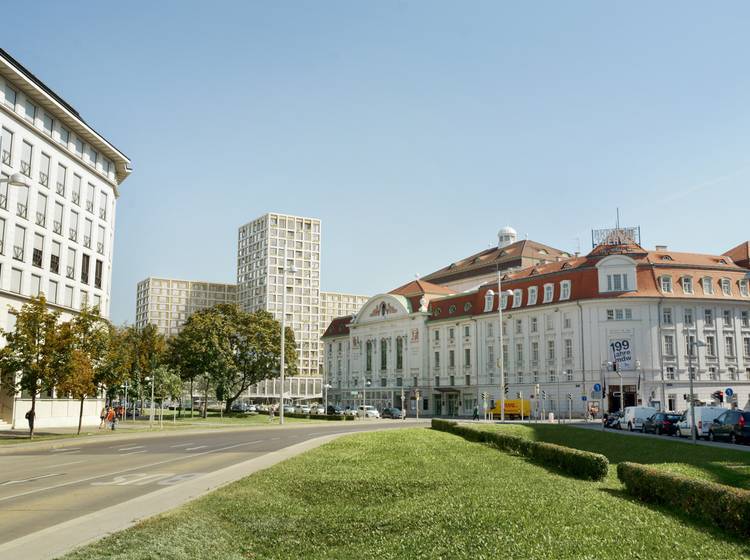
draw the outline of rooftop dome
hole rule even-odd
[[[507,246],[517,241],[517,234],[516,230],[509,226],[505,226],[499,230],[498,235],[498,248],[502,248]]]

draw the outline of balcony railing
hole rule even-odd
[[[27,216],[27,205],[19,202],[18,204],[17,202],[17,214],[19,217],[26,218]]]
[[[40,171],[39,181],[42,185],[46,187],[48,186],[49,178],[48,174],[41,172]]]
[[[102,208],[100,208],[99,211],[99,215],[100,219],[105,220],[106,220],[106,209]]]
[[[20,261],[23,261],[24,253],[24,248],[21,246],[14,246],[13,251],[13,258]]]
[[[62,225],[60,221],[54,221],[53,224],[53,232],[60,235],[62,234]]]
[[[41,212],[36,212],[36,224],[42,227],[44,227],[46,222],[46,218],[45,213]]]
[[[91,237],[89,236],[84,236],[83,243],[85,247],[90,248],[91,246]]]
[[[22,161],[21,160],[20,170],[21,168],[21,173],[27,176],[27,177],[31,177],[31,167],[30,162]]]
[[[93,201],[89,200],[87,200],[86,203],[86,210],[93,213],[94,206]]]
[[[101,242],[97,242],[97,252],[101,254],[105,253],[104,252],[104,244]]]
[[[77,230],[70,228],[69,231],[69,239],[72,241],[77,241]]]
[[[80,194],[77,192],[73,192],[72,195],[72,200],[74,204],[79,205],[80,203]]]
[[[65,196],[65,184],[61,182],[57,182],[56,187],[56,193],[61,196]]]
[[[3,150],[2,153],[2,163],[7,165],[11,165],[11,154],[9,150]]]
[[[74,267],[68,266],[66,268],[66,277],[70,279],[74,279],[75,274],[75,270]]]
[[[8,208],[7,207],[7,196],[4,194],[0,194],[0,207],[4,209]]]

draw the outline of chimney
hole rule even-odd
[[[668,249],[667,245],[656,245],[655,250],[663,252],[668,250]]]
[[[575,258],[579,258],[580,256],[580,252],[578,251],[577,250],[574,254]]]

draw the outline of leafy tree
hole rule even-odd
[[[39,391],[52,388],[57,380],[57,373],[68,363],[69,357],[65,329],[58,328],[59,313],[48,309],[45,297],[33,297],[18,310],[12,308],[9,312],[16,317],[15,329],[11,331],[0,330],[6,340],[6,345],[0,352],[0,370],[5,378],[12,381],[8,390],[14,394],[19,390],[27,392],[31,395],[30,424],[29,437],[33,439],[37,395]]]
[[[80,434],[81,430],[83,411],[85,398],[96,394],[98,386],[95,380],[94,368],[88,355],[80,349],[72,349],[65,373],[57,384],[57,391],[62,394],[67,394],[80,402],[78,428],[77,433]]]
[[[142,407],[144,378],[150,375],[152,371],[163,362],[166,348],[166,342],[164,336],[160,334],[155,325],[149,324],[141,329],[130,326],[125,328],[124,340],[127,350],[126,357],[128,373],[128,377],[138,395]]]

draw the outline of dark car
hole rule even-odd
[[[622,414],[618,413],[612,413],[605,416],[604,424],[605,428],[616,429],[620,429],[620,419],[622,418]]]
[[[344,415],[345,412],[344,409],[337,405],[328,405],[327,410],[327,415]]]
[[[734,443],[746,442],[750,441],[750,412],[746,412],[741,410],[728,410],[715,419],[713,421],[709,428],[708,438],[711,442],[720,439],[724,439]]]
[[[232,412],[244,413],[248,412],[249,408],[249,405],[245,403],[241,402],[236,402],[232,404],[231,409]]]
[[[401,419],[402,414],[401,409],[393,407],[389,408],[385,408],[382,412],[381,416],[382,418]]]
[[[653,433],[657,435],[667,434],[668,435],[674,435],[677,431],[677,424],[681,417],[680,415],[676,414],[660,412],[662,413],[657,413],[648,418],[643,422],[641,431],[644,433]]]

